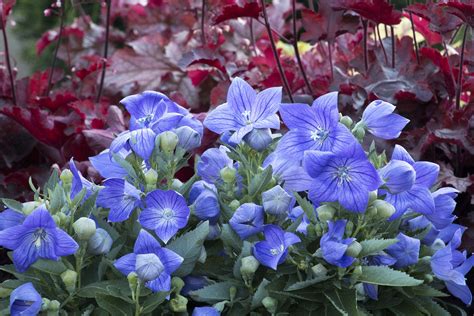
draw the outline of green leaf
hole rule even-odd
[[[59,275],[68,269],[62,261],[57,261],[40,259],[33,264],[32,267],[40,271],[55,275]]]
[[[242,241],[239,237],[230,226],[229,224],[223,224],[222,227],[221,239],[225,247],[230,248],[231,252],[238,253],[239,251],[242,247]]]
[[[428,285],[424,284],[421,285],[416,287],[411,288],[412,292],[417,296],[434,297],[448,297],[449,295],[443,292]]]
[[[53,189],[48,189],[48,193],[50,201],[49,205],[49,209],[53,215],[59,212],[65,203],[66,199],[63,187],[59,185],[58,185]]]
[[[50,176],[45,184],[44,183],[43,190],[45,192],[49,192],[47,191],[52,190],[54,191],[58,184],[60,179],[58,170],[55,167],[52,171]]]
[[[225,281],[206,286],[198,290],[192,291],[190,293],[191,298],[196,301],[201,302],[206,302],[210,304],[218,303],[218,302],[226,300],[230,300],[230,288],[237,285],[234,283],[229,281]]]
[[[241,253],[235,261],[233,268],[233,274],[236,279],[240,279],[242,277],[240,271],[241,266],[242,264],[241,259],[243,258],[251,255],[252,244],[250,242],[246,241],[244,241]]]
[[[119,155],[114,153],[113,156],[114,161],[115,161],[123,168],[127,171],[128,176],[129,176],[133,179],[138,179],[138,176],[131,163],[124,159]]]
[[[181,277],[187,275],[191,273],[201,253],[201,248],[209,232],[209,222],[207,221],[198,226],[195,230],[188,232],[174,240],[169,244],[167,248],[173,251],[182,257],[184,260],[181,265],[178,269],[174,274]]]
[[[266,279],[263,279],[261,283],[259,285],[255,293],[252,298],[251,307],[252,310],[261,306],[262,306],[262,301],[265,297],[269,296],[267,289],[266,291],[266,286],[271,282]]]
[[[301,197],[299,194],[295,192],[294,195],[299,205],[300,206],[301,206],[304,211],[309,219],[312,223],[316,223],[317,222],[316,215],[314,210],[314,206],[305,198]]]
[[[178,191],[181,195],[186,196],[188,195],[189,191],[194,183],[197,181],[198,177],[195,173],[187,182],[185,182],[178,190]]]
[[[429,312],[429,315],[434,316],[449,316],[451,315],[447,310],[442,307],[436,302],[430,299],[420,299],[419,302],[424,308],[425,310]]]
[[[169,294],[169,292],[159,292],[153,294],[146,298],[146,300],[141,304],[142,310],[142,314],[145,314],[153,312],[160,304],[164,302],[166,298]]]
[[[74,214],[75,220],[81,217],[87,217],[92,213],[95,208],[95,204],[98,194],[98,192],[94,192],[94,193],[90,195],[91,196],[80,205],[79,206],[77,210]]]
[[[391,245],[396,243],[399,241],[396,239],[368,239],[370,240],[365,240],[360,243],[362,246],[362,250],[359,255],[359,257],[364,257],[381,251],[385,249]]]
[[[380,285],[387,286],[415,286],[419,285],[423,283],[423,281],[414,278],[404,272],[392,269],[386,266],[362,266],[362,274],[359,276],[358,281],[367,283]]]
[[[97,304],[102,308],[107,311],[112,315],[125,315],[123,316],[133,315],[134,310],[134,306],[126,302],[119,298],[111,296],[104,295],[99,293],[96,297]]]
[[[356,289],[352,290],[337,290],[333,291],[323,292],[326,298],[332,303],[334,307],[344,315],[352,315],[356,316],[360,314],[357,307],[356,294]]]
[[[272,177],[272,169],[271,165],[268,165],[263,171],[263,172],[258,174],[251,179],[248,190],[249,195],[253,197],[257,195],[258,193],[262,192],[266,185],[271,181]]]
[[[315,277],[315,278],[308,280],[297,282],[286,288],[285,291],[294,291],[306,288],[318,283],[322,282],[331,278],[333,277],[329,275],[327,275],[325,276]]]
[[[1,199],[1,200],[7,207],[11,209],[19,212],[22,213],[23,206],[22,203],[19,202],[15,200],[4,198]]]
[[[77,296],[85,298],[93,298],[99,295],[111,296],[119,298],[132,304],[132,300],[128,297],[132,294],[128,283],[126,280],[109,280],[107,281],[102,281],[93,283],[81,288],[77,294]],[[145,295],[150,291],[142,291],[140,295]]]

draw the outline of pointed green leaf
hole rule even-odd
[[[297,282],[285,289],[285,291],[294,291],[306,288],[318,283],[322,282],[331,278],[333,277],[329,275],[327,275],[325,276],[316,277],[314,278],[309,280]]]
[[[359,255],[359,257],[363,257],[374,254],[381,251],[385,249],[391,245],[396,243],[399,241],[396,239],[368,239],[370,240],[366,240],[359,242],[362,246],[362,250]]]
[[[255,196],[260,193],[262,192],[265,187],[270,181],[272,178],[272,168],[270,164],[269,166],[265,168],[263,172],[259,174],[252,178],[249,185],[248,192],[250,196]]]
[[[306,214],[309,219],[312,223],[316,223],[317,222],[316,215],[314,210],[314,206],[305,198],[301,197],[298,193],[295,192],[294,195],[298,203],[302,208]]]
[[[362,274],[360,275],[358,280],[361,282],[386,286],[415,286],[419,285],[423,283],[423,281],[414,278],[404,272],[392,269],[386,266],[362,266]]]

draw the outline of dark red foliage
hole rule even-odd
[[[241,6],[237,1],[227,0],[222,0],[220,1],[216,1],[212,5],[219,9],[215,13],[212,19],[213,24],[218,24],[222,22],[237,18],[242,17],[258,18],[261,12],[261,8],[258,2],[246,2]]]
[[[401,12],[394,9],[392,5],[388,1],[382,0],[337,0],[330,3],[335,8],[346,9],[354,11],[362,17],[373,22],[377,24],[395,25],[400,23],[401,19]]]

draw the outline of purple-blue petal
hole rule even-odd
[[[37,292],[32,283],[29,282],[22,285],[13,290],[10,295],[10,303],[9,305],[10,309],[10,313],[12,316],[25,315],[36,315],[40,312],[42,304],[42,300],[41,295]]]

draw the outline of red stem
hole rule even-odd
[[[284,72],[281,64],[276,46],[272,35],[272,30],[269,23],[265,5],[265,0],[260,0],[262,8],[263,16],[264,17],[265,25],[270,41],[273,54],[278,67],[278,69],[282,82],[291,102],[294,103],[294,101],[286,76]]]
[[[7,68],[9,75],[10,82],[12,93],[12,98],[14,105],[17,105],[16,99],[16,95],[14,81],[13,73],[11,65],[8,41],[6,30],[6,24],[7,20],[2,9],[0,9],[1,10],[0,15],[0,20],[3,38],[5,53],[5,57]]]
[[[331,72],[331,81],[333,81],[334,77],[334,69],[332,57],[332,44],[329,40],[328,43],[328,49],[329,61]]]
[[[412,12],[409,12],[409,14],[411,25],[413,38],[416,55],[418,66],[420,63],[420,59],[418,45],[416,38],[415,27],[414,25]]]
[[[376,29],[379,41],[380,41],[380,44],[382,48],[385,59],[385,63],[388,64],[388,59],[386,51],[381,37],[380,32],[379,26],[377,23],[376,28]]]
[[[49,95],[52,88],[52,81],[56,64],[59,48],[61,43],[64,26],[65,16],[64,11],[65,13],[65,1],[61,0],[61,6],[59,11],[60,17],[60,23],[59,32],[55,48],[51,65],[51,69],[48,78],[48,83],[46,92],[45,96]]]
[[[107,0],[106,3],[107,8],[106,9],[106,25],[105,44],[103,58],[102,69],[99,87],[97,96],[96,98],[96,102],[99,102],[102,94],[105,77],[107,62],[108,50],[109,40],[110,22],[111,0]]]
[[[367,74],[368,70],[368,42],[367,44],[368,36],[368,24],[367,20],[363,19],[362,18],[363,30],[363,38],[364,56],[364,61],[365,71]]]
[[[206,45],[205,26],[205,19],[206,1],[204,0],[202,0],[201,17],[201,40],[203,45]]]
[[[394,31],[394,28],[391,24],[390,29],[391,29],[391,33],[392,51],[392,68],[395,68],[395,55],[396,43]]]
[[[460,61],[458,77],[457,81],[456,100],[456,109],[460,109],[460,100],[462,89],[462,76],[464,59],[464,55],[466,39],[469,26],[469,25],[465,24],[465,29],[464,31],[462,43],[460,57]]]
[[[292,0],[293,30],[293,44],[297,61],[299,67],[306,86],[308,91],[312,96],[314,94],[313,93],[311,85],[309,81],[305,72],[301,58],[299,51],[298,44],[298,38],[296,22],[296,0]]]

